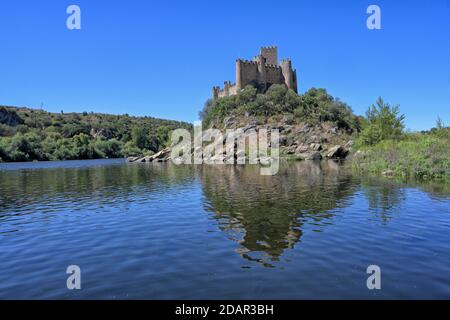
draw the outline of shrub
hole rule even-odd
[[[249,115],[267,118],[279,115],[290,115],[292,120],[296,119],[299,121],[308,122],[314,124],[321,122],[330,121],[335,123],[338,127],[347,129],[351,131],[360,129],[359,118],[354,115],[350,107],[346,104],[328,94],[325,89],[311,89],[303,95],[298,95],[293,91],[288,89],[283,85],[276,84],[271,86],[265,94],[257,93],[257,89],[251,86],[247,86],[235,95],[228,97],[219,98],[213,101],[209,100],[206,102],[203,109],[199,114],[203,122],[204,127],[218,126],[228,116],[233,115],[244,116]]]
[[[122,151],[123,145],[124,144],[115,139],[107,140],[103,140],[99,139],[95,141],[95,149],[101,152],[105,157],[110,158],[118,158],[123,157]]]
[[[15,132],[14,128],[5,124],[0,123],[0,136],[12,136],[16,133]]]
[[[428,178],[450,179],[450,140],[445,138],[440,138],[433,134],[425,133],[411,133],[404,135],[402,140],[398,141],[394,140],[384,140],[372,146],[364,148],[364,156],[355,156],[352,160],[353,167],[362,172],[379,173],[388,170],[392,170],[396,176],[419,178],[421,179]]]
[[[384,140],[391,139],[398,140],[402,137],[404,128],[404,122],[405,116],[401,114],[398,105],[392,107],[383,101],[381,97],[376,102],[376,104],[371,106],[366,113],[366,124],[357,140],[357,144],[360,146],[367,146],[374,145]]]
[[[135,144],[131,141],[130,141],[126,143],[125,144],[122,150],[122,154],[126,157],[136,156],[140,156],[143,155],[143,151],[141,149],[134,145]]]

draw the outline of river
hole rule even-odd
[[[130,164],[122,160],[75,161],[0,164],[0,299],[383,299],[450,299],[450,194],[449,185],[410,183],[356,176],[335,162],[301,162],[282,165],[277,176],[261,176],[258,166],[145,164]],[[68,290],[66,268],[75,264],[81,269],[81,290]],[[369,290],[367,286],[367,267],[376,264],[381,270],[381,290]]]

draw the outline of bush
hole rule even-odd
[[[0,161],[5,161],[7,160],[7,156],[6,149],[5,139],[4,139],[0,137],[0,159],[1,159]]]
[[[441,118],[438,117],[437,121],[436,122],[436,127],[431,129],[431,133],[439,138],[448,139],[450,139],[450,127],[446,127],[444,123]]]
[[[404,128],[404,122],[405,116],[401,114],[398,105],[392,107],[383,101],[381,97],[377,99],[376,105],[371,106],[366,113],[366,123],[356,143],[360,146],[367,146],[374,145],[384,140],[392,139],[394,140],[398,140],[402,137]]]
[[[53,159],[56,160],[68,160],[77,159],[78,157],[79,156],[74,153],[72,141],[68,139],[61,139],[56,142],[57,147],[53,153]]]
[[[0,136],[13,136],[15,133],[15,131],[13,127],[0,123]]]
[[[97,149],[92,141],[90,141],[89,136],[83,133],[81,133],[73,137],[73,154],[76,159],[89,159],[104,158],[105,156],[101,151]]]
[[[137,156],[141,156],[143,155],[143,151],[135,145],[134,144],[132,141],[126,142],[122,150],[122,154],[126,157]]]
[[[257,93],[257,90],[251,86],[247,86],[236,95],[207,101],[203,109],[199,114],[203,122],[204,127],[221,124],[225,117],[233,115],[240,116],[253,115],[267,118],[279,115],[284,115],[290,118],[293,123],[295,118],[295,120],[315,124],[322,122],[329,121],[335,123],[338,127],[347,129],[351,131],[360,129],[359,119],[353,113],[350,107],[346,104],[328,94],[325,89],[311,89],[303,95],[298,95],[293,91],[288,89],[283,85],[276,84],[271,86],[265,94]]]
[[[95,141],[95,149],[97,150],[106,157],[109,158],[119,158],[123,157],[122,149],[123,147],[123,143],[115,139],[107,140],[102,140],[98,139],[100,140]]]

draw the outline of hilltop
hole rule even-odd
[[[348,153],[353,140],[361,129],[362,118],[355,115],[350,106],[327,93],[325,89],[312,88],[305,93],[300,95],[282,85],[274,84],[264,93],[258,93],[257,89],[251,86],[247,86],[235,95],[208,100],[200,114],[204,128],[215,128],[223,130],[236,128],[253,129],[257,131],[262,128],[276,128],[280,130],[280,150],[283,156],[299,159],[344,158]]]
[[[148,155],[157,152],[162,149],[168,144],[170,131],[177,128],[191,128],[190,124],[183,122],[167,120],[149,117],[138,117],[126,115],[116,115],[87,112],[79,113],[53,113],[42,110],[5,106],[0,106],[0,161],[13,161],[56,160],[108,158]]]

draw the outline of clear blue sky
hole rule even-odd
[[[262,45],[278,45],[280,57],[291,57],[298,74],[300,92],[312,87],[324,87],[332,94],[349,103],[357,114],[362,114],[379,95],[392,104],[400,104],[402,110],[407,116],[407,127],[416,130],[432,128],[438,115],[450,125],[450,0],[384,1],[343,0],[339,1],[257,1],[229,0],[225,1],[73,0],[1,0],[0,8],[0,104],[35,107],[40,107],[41,101],[47,111],[90,111],[120,114],[146,115],[179,120],[194,121],[205,100],[210,97],[212,85],[222,85],[224,80],[235,80],[235,59],[239,57],[251,59]],[[82,30],[69,31],[66,27],[66,8],[71,4],[79,5],[82,12]],[[382,30],[367,30],[366,25],[366,8],[371,4],[380,5],[382,12]]]

